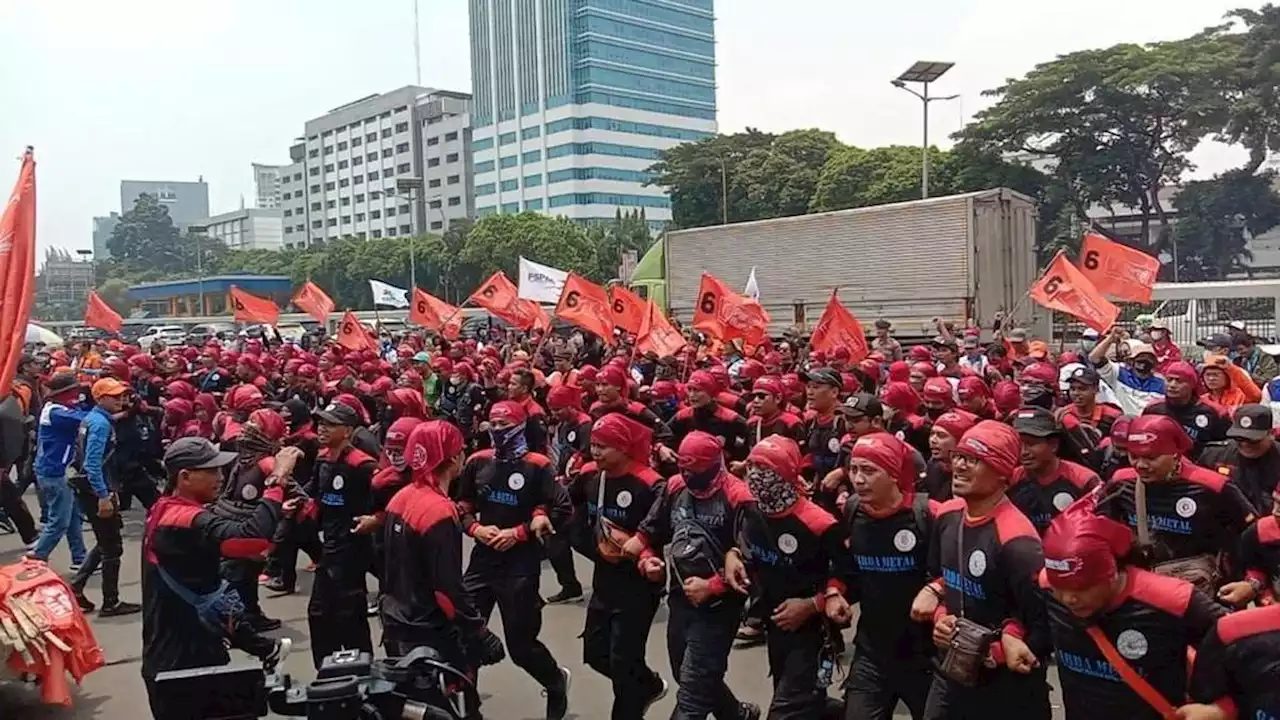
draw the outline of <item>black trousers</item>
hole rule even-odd
[[[704,720],[711,714],[718,720],[737,720],[740,716],[740,703],[724,680],[742,609],[741,600],[724,600],[716,607],[694,607],[679,590],[672,592],[668,599],[667,644],[672,672],[678,683],[675,709],[671,720]]]
[[[34,543],[39,534],[33,517],[22,499],[22,491],[8,479],[8,468],[0,468],[0,508],[10,519],[24,544]]]
[[[649,592],[606,603],[597,587],[588,604],[583,634],[583,662],[611,681],[614,697],[610,718],[614,720],[642,720],[646,703],[662,688],[662,681],[645,663],[647,639],[660,599],[659,595]]]
[[[570,537],[568,531],[560,531],[543,539],[545,554],[551,565],[562,590],[574,590],[581,592],[582,586],[576,574],[571,546]]]
[[[813,617],[796,631],[784,631],[771,622],[766,625],[767,654],[774,693],[768,711],[768,720],[809,720],[820,717],[825,706],[826,694],[817,685],[820,657],[824,642],[823,617]]]
[[[914,663],[901,661],[878,661],[859,648],[855,650],[854,657],[844,686],[845,694],[845,720],[891,720],[899,700],[905,704],[914,720],[922,720],[934,673],[926,657]]]
[[[291,590],[295,588],[297,580],[297,562],[299,549],[306,552],[313,562],[318,562],[321,555],[321,546],[315,523],[308,520],[300,521],[296,518],[284,518],[277,526],[273,539],[274,549],[266,564],[266,573],[279,578],[285,587]]]
[[[325,657],[337,651],[357,649],[372,653],[373,647],[368,619],[365,580],[368,563],[367,557],[352,557],[337,559],[322,556],[318,565],[307,611],[313,661],[317,670]]]
[[[928,720],[990,720],[994,718],[1017,718],[1021,720],[1050,720],[1051,712],[1046,671],[1042,666],[1028,675],[1020,675],[1006,669],[999,669],[987,672],[976,687],[966,687],[936,675],[931,685],[924,717]]]
[[[119,493],[121,510],[127,510],[131,508],[133,499],[136,499],[147,511],[158,500],[159,494],[153,477],[143,468],[138,468],[136,473],[131,473],[129,479],[122,482],[121,488]]]
[[[78,488],[76,494],[82,512],[89,522],[97,544],[89,551],[81,568],[71,580],[72,588],[82,594],[89,578],[101,567],[102,598],[104,607],[119,603],[119,579],[123,549],[122,531],[123,522],[118,509],[108,518],[99,518],[97,497]]]
[[[472,561],[462,579],[463,590],[481,618],[488,622],[496,605],[501,616],[506,649],[511,660],[545,688],[557,687],[563,680],[558,663],[538,637],[542,624],[542,602],[539,592],[539,574],[509,575],[506,567],[483,567]]]

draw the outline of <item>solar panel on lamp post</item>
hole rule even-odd
[[[922,101],[923,111],[922,175],[921,184],[922,199],[929,198],[929,172],[930,168],[929,149],[929,103],[957,99],[959,95],[929,97],[929,86],[954,66],[952,62],[918,61],[891,82],[894,86],[911,93]],[[922,93],[907,86],[907,83],[922,83]]]

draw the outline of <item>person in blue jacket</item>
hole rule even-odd
[[[75,458],[77,438],[80,426],[88,413],[74,407],[81,389],[73,373],[59,373],[49,381],[47,394],[38,419],[37,434],[37,452],[34,466],[37,486],[42,506],[46,509],[45,523],[29,556],[46,562],[59,541],[66,535],[72,558],[71,571],[78,571],[86,556],[79,511],[72,488],[68,483],[67,471]]]
[[[107,474],[115,441],[113,416],[122,412],[131,389],[128,385],[114,378],[102,378],[93,384],[91,394],[97,405],[85,417],[79,434],[73,484],[82,511],[88,519],[97,543],[70,583],[79,604],[85,612],[91,612],[96,607],[84,594],[85,585],[94,572],[101,566],[103,603],[99,616],[110,617],[141,612],[141,605],[120,601],[118,591],[123,545],[122,535],[123,523],[118,509],[117,482]]]

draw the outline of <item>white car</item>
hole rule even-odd
[[[184,327],[177,325],[161,325],[150,327],[138,340],[139,346],[145,349],[155,342],[160,342],[169,347],[182,345],[185,341],[187,333]]]

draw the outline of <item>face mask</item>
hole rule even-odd
[[[503,430],[490,430],[490,436],[496,457],[500,460],[509,460],[521,458],[527,453],[527,441],[525,435],[525,423],[520,424]]]
[[[775,472],[769,469],[754,466],[748,470],[746,480],[749,489],[757,501],[761,511],[769,515],[776,515],[788,510],[798,499],[798,491],[793,485],[785,481]]]
[[[1040,407],[1046,409],[1052,409],[1054,405],[1054,394],[1047,388],[1038,384],[1028,384],[1020,387],[1020,394],[1023,406],[1036,407]]]
[[[1138,359],[1133,361],[1132,365],[1135,370],[1142,373],[1150,373],[1154,367],[1154,363],[1148,359]]]
[[[721,464],[718,462],[710,468],[706,470],[698,472],[688,471],[683,471],[682,476],[687,487],[695,493],[701,493],[706,491],[712,484],[719,475],[721,471]]]
[[[398,471],[402,471],[407,467],[403,453],[401,449],[384,448],[388,463]]]
[[[1153,329],[1150,334],[1153,341],[1160,341],[1164,340],[1166,336],[1166,332],[1163,330],[1159,330]]]
[[[454,386],[460,386],[463,382],[463,378],[459,376],[451,376],[450,379],[450,384]]]

